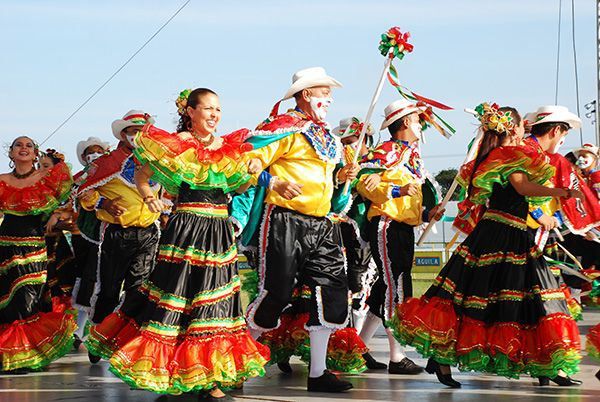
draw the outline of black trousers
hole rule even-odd
[[[308,326],[317,326],[321,325],[332,328],[344,328],[348,318],[348,287],[339,225],[335,225],[328,218],[308,216],[284,208],[267,205],[262,228],[259,249],[259,296],[248,309],[248,322],[251,327],[269,329],[277,327],[280,315],[291,301],[293,289],[299,277],[311,290]]]
[[[413,292],[411,274],[414,256],[414,228],[410,225],[394,221],[384,216],[373,217],[369,224],[369,237],[372,254],[378,268],[378,278],[372,287],[371,292],[366,302],[371,312],[385,321],[389,320],[393,314],[395,304],[400,303],[406,298],[411,297]]]
[[[347,268],[347,272],[349,288],[352,293],[357,293],[363,291],[363,278],[369,268],[369,264],[372,258],[369,244],[365,244],[360,241],[354,226],[348,222],[342,222],[340,225],[343,243],[346,251]]]
[[[146,228],[134,227],[124,228],[118,225],[108,224],[104,231],[100,248],[100,263],[98,276],[99,280],[99,291],[93,307],[92,323],[99,323],[115,309],[119,304],[121,288],[125,293],[126,300],[148,276],[154,265],[159,237],[159,229],[155,224]]]
[[[79,271],[77,275],[79,283],[77,288],[77,292],[73,294],[74,302],[79,305],[85,307],[90,307],[91,299],[94,291],[94,287],[97,277],[99,245],[89,241],[80,235],[72,235],[72,243],[74,251],[76,263]]]

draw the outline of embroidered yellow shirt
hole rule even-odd
[[[334,187],[334,181],[333,174],[336,167],[335,159],[325,160],[319,156],[304,134],[297,132],[256,150],[250,151],[245,155],[249,158],[258,158],[271,175],[283,180],[302,185],[302,191],[300,195],[290,200],[285,199],[276,192],[271,190],[267,190],[265,202],[299,212],[306,215],[321,217],[326,216],[331,207],[331,199]]]
[[[372,202],[367,215],[369,220],[376,216],[386,216],[395,221],[405,223],[412,226],[416,226],[422,223],[423,196],[420,185],[416,195],[392,198],[392,190],[395,185],[401,187],[410,183],[423,184],[423,179],[419,177],[421,166],[421,160],[416,150],[403,144],[392,141],[386,141],[369,154],[369,159],[362,166],[369,166],[374,162],[378,166],[386,169],[381,174],[381,183],[372,191],[367,191],[364,183],[368,175],[362,175],[357,184],[358,193]]]
[[[91,196],[80,200],[81,204],[83,208],[90,211],[96,209],[96,215],[98,219],[106,223],[117,224],[126,227],[147,227],[154,223],[159,217],[161,213],[154,213],[149,210],[136,188],[124,183],[120,178],[114,178],[107,183],[93,190]],[[119,205],[127,210],[121,216],[115,217],[102,208],[95,209],[101,197],[112,200],[118,197],[122,197],[118,202]],[[158,198],[158,189],[154,189],[153,192]]]

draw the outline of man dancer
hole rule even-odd
[[[429,211],[423,210],[423,197],[421,187],[425,180],[423,165],[419,152],[419,141],[421,137],[421,126],[420,116],[423,111],[420,107],[406,100],[397,100],[384,109],[385,119],[380,130],[388,128],[392,139],[380,144],[363,162],[384,169],[376,186],[369,183],[373,179],[372,175],[362,175],[357,186],[358,193],[372,202],[367,215],[369,222],[368,231],[372,254],[378,268],[378,277],[371,290],[367,303],[369,310],[360,334],[364,342],[368,344],[382,320],[385,326],[394,313],[394,306],[412,295],[412,282],[411,275],[414,253],[414,227],[434,217],[439,218],[443,212],[436,207]],[[389,374],[418,374],[424,370],[406,357],[401,346],[394,338],[391,331],[386,328],[390,349],[390,359],[388,369]],[[384,369],[385,365],[374,360],[370,355],[366,354],[365,359],[370,367]]]
[[[78,315],[77,319],[78,329],[75,334],[80,339],[76,339],[76,343],[80,343],[84,336],[87,319],[87,313],[91,306],[90,302],[93,292],[97,274],[100,222],[97,218],[95,212],[85,210],[76,202],[77,217],[76,224],[79,234],[72,233],[71,239],[78,272],[72,296],[73,303],[78,309]],[[88,167],[93,161],[106,153],[109,149],[109,144],[96,137],[90,137],[77,143],[77,156],[80,163],[84,166],[83,170],[74,175],[74,189],[72,193],[76,194],[78,186],[86,181]]]
[[[264,216],[259,244],[259,295],[248,309],[248,324],[254,336],[278,326],[279,316],[290,301],[296,278],[301,277],[311,290],[309,318],[307,325],[310,333],[311,363],[307,386],[308,391],[325,392],[341,392],[352,388],[352,383],[340,380],[326,369],[326,356],[328,340],[333,330],[346,327],[348,317],[348,288],[339,226],[332,223],[326,216],[330,210],[334,184],[343,185],[344,181],[354,179],[358,170],[356,165],[348,165],[336,170],[341,157],[341,145],[338,138],[331,134],[325,119],[330,104],[332,87],[342,87],[339,82],[328,76],[323,68],[315,67],[298,71],[293,77],[293,83],[282,100],[295,98],[296,107],[281,115],[273,115],[257,127],[254,139],[259,141],[262,136],[277,137],[273,142],[251,152],[250,170],[257,173],[259,185],[267,188]]]
[[[94,210],[98,219],[102,222],[100,233],[100,262],[90,316],[92,324],[98,324],[118,306],[122,286],[126,297],[146,279],[153,267],[159,236],[157,221],[160,214],[151,212],[135,186],[134,175],[136,164],[132,151],[134,147],[134,138],[144,125],[153,123],[153,119],[146,113],[136,110],[131,110],[124,117],[113,122],[112,127],[113,134],[120,142],[115,150],[95,160],[89,169],[87,179],[79,188],[80,202],[83,208],[89,211]],[[88,338],[87,344],[90,361],[96,364],[101,358],[93,353],[94,347]],[[153,193],[157,196],[161,186],[152,182]],[[90,334],[95,330],[91,327]]]

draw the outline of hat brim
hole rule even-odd
[[[85,166],[85,161],[83,158],[83,154],[88,147],[96,145],[99,146],[106,150],[110,148],[110,144],[107,142],[102,141],[98,139],[96,140],[84,141],[80,142],[77,146],[77,156],[80,163]]]
[[[384,120],[380,128],[380,131],[383,130],[393,123],[401,118],[413,113],[417,112],[419,115],[424,112],[425,109],[420,107],[414,106],[413,107],[409,107],[404,111],[393,116],[389,119]]]
[[[591,154],[596,158],[597,158],[598,160],[599,156],[597,152],[595,154],[593,151],[588,148],[577,148],[572,151],[572,153],[576,156],[580,156],[578,155],[582,152],[587,152]]]
[[[343,86],[340,82],[329,76],[316,79],[313,78],[311,79],[308,78],[303,80],[302,77],[292,84],[292,85],[285,94],[282,100],[290,99],[297,93],[305,89],[315,87],[324,86],[334,88],[340,88]]]
[[[133,123],[132,121],[122,120],[124,119],[114,120],[111,126],[114,137],[120,141],[122,141],[121,133],[125,128],[133,126],[140,126],[142,127],[148,123],[146,122],[139,124]]]
[[[568,124],[571,129],[579,129],[581,126],[581,119],[576,115],[572,113],[568,112],[560,112],[558,113],[552,113],[535,122],[532,123],[531,126],[547,123],[564,123]]]

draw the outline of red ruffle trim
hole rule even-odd
[[[221,136],[223,143],[220,148],[213,150],[208,149],[189,133],[176,133],[172,134],[168,132],[151,125],[145,126],[141,135],[146,137],[151,141],[159,143],[174,156],[179,155],[191,149],[195,151],[198,161],[208,163],[215,163],[226,157],[236,160],[240,159],[243,153],[247,152],[253,149],[252,144],[243,142],[250,136],[251,132],[247,129],[240,129],[226,135]]]
[[[5,370],[10,370],[21,368],[40,369],[67,353],[72,346],[73,339],[72,335],[77,327],[72,315],[58,312],[49,313],[39,313],[26,319],[15,321],[9,324],[0,324],[0,356],[1,362],[0,369]]]
[[[136,322],[123,314],[119,310],[106,317],[100,324],[89,327],[89,334],[85,344],[91,352],[96,355],[108,359],[118,350],[123,347],[132,339],[139,334],[140,329]]]
[[[576,323],[568,314],[556,313],[544,317],[535,325],[524,325],[512,322],[498,322],[489,324],[467,317],[457,315],[451,301],[435,297],[430,299],[410,299],[396,307],[396,315],[393,321],[395,333],[403,343],[413,344],[424,356],[434,356],[450,364],[455,364],[461,356],[465,356],[475,352],[494,358],[495,355],[503,354],[511,361],[524,368],[533,366],[546,367],[552,365],[557,351],[580,351],[580,335]]]
[[[71,187],[72,181],[68,165],[62,162],[57,164],[48,171],[46,175],[33,185],[22,188],[13,187],[3,181],[0,181],[0,209],[13,212],[19,214],[25,214],[29,212],[39,212],[45,208],[50,207],[55,208],[66,196]]]
[[[600,361],[600,323],[590,329],[586,337],[587,342],[586,344],[586,348],[590,357]]]
[[[110,370],[132,386],[160,393],[176,394],[211,389],[216,386],[223,388],[233,387],[251,377],[264,375],[264,367],[269,359],[269,349],[255,341],[246,329],[239,331],[199,337],[191,336],[172,338],[156,335],[147,331],[142,331],[114,353],[110,361]]]

